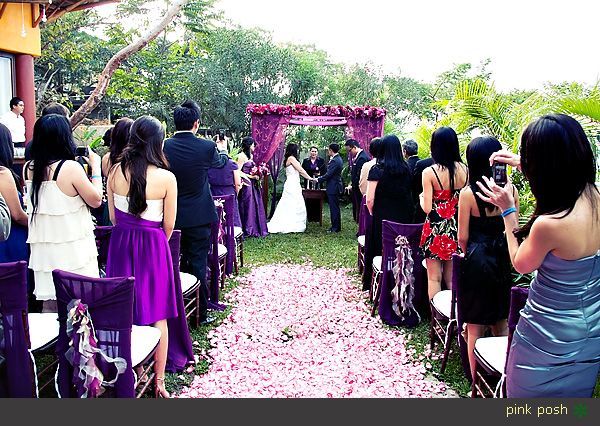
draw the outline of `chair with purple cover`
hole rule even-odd
[[[181,230],[174,230],[169,241],[169,245],[173,264],[175,290],[177,297],[177,303],[178,317],[167,319],[169,342],[166,370],[170,372],[178,372],[195,363],[191,337],[188,326],[188,318],[195,312],[196,326],[199,325],[199,296],[200,281],[194,276],[190,274],[180,272],[180,252]]]
[[[200,310],[199,303],[200,297],[199,293],[200,285],[200,281],[198,278],[191,274],[180,271],[180,254],[181,234],[181,230],[174,230],[169,241],[169,244],[173,262],[174,273],[174,277],[176,281],[178,280],[184,300],[184,308],[187,320],[194,314],[196,324],[196,328],[199,324],[199,318]]]
[[[213,199],[217,200],[219,199],[223,200],[223,203],[225,219],[223,224],[224,234],[224,244],[227,248],[226,263],[224,273],[227,276],[231,275],[235,268],[236,260],[236,244],[234,220],[235,220],[235,211],[236,199],[234,195],[223,195],[219,196],[213,196]],[[222,279],[222,284],[225,282]]]
[[[0,264],[0,397],[21,398],[31,398],[37,396],[35,373],[35,364],[29,350],[29,343],[27,309],[27,261]]]
[[[90,360],[109,382],[115,380],[111,385],[105,384],[106,396],[129,398],[136,396],[135,390],[138,385],[142,387],[138,397],[150,386],[154,377],[152,367],[154,363],[153,359],[160,337],[160,330],[150,326],[139,327],[133,326],[134,277],[112,278],[91,278],[58,270],[54,270],[53,277],[56,291],[59,316],[60,331],[56,349],[59,362],[59,367],[56,374],[57,390],[61,397],[99,396],[103,391],[98,388],[99,380],[97,375],[84,373],[81,367],[86,360],[81,350],[72,350],[72,362],[79,365],[75,369],[67,358],[67,352],[72,348],[79,348],[83,345],[88,348],[95,346],[102,351],[88,358],[86,371],[90,371]],[[98,342],[88,342],[76,332],[69,333],[68,324],[72,324],[75,312],[92,319],[93,327],[90,331]],[[140,377],[148,376],[148,382],[135,381],[133,368],[147,365]],[[84,327],[77,326],[82,323],[74,323],[76,331]]]
[[[440,373],[444,373],[446,367],[453,338],[457,331],[456,304],[456,292],[461,270],[461,265],[464,255],[460,255],[454,254],[452,260],[453,269],[452,272],[452,290],[443,290],[437,293],[431,301],[430,346],[432,351],[437,340],[443,345],[443,355],[440,369]]]
[[[208,308],[221,311],[225,310],[225,305],[219,303],[219,295],[220,281],[224,280],[224,260],[227,254],[227,248],[223,245],[219,243],[221,218],[222,218],[224,209],[221,205],[216,205],[217,213],[220,220],[211,224],[211,240],[208,258],[208,265],[207,272],[209,276],[209,295]]]
[[[366,205],[366,197],[363,197],[361,203],[359,214],[358,234],[357,239],[358,244],[357,251],[357,264],[359,273],[362,274],[364,270],[365,252],[367,229],[369,222],[371,218]]]
[[[96,226],[94,230],[95,237],[98,250],[98,263],[101,276],[105,276],[106,264],[107,264],[110,242],[113,226]]]
[[[424,272],[422,265],[422,256],[418,247],[421,233],[422,225],[402,224],[385,220],[382,223],[382,243],[383,247],[381,284],[375,288],[372,315],[374,315],[378,306],[380,317],[384,323],[394,326],[402,325],[410,327],[416,326],[419,320],[418,316],[424,319],[423,308],[419,302],[427,293],[426,282],[423,278]],[[419,315],[410,314],[405,317],[400,317],[394,312],[392,302],[392,291],[396,285],[392,269],[396,255],[395,251],[396,245],[396,238],[401,235],[408,240],[413,261],[413,275],[415,279],[413,285],[414,290],[413,305]]]
[[[471,395],[473,399],[479,395],[484,398],[489,396],[494,397],[499,397],[499,394],[504,384],[503,378],[513,335],[520,317],[520,313],[526,303],[529,291],[529,287],[522,287],[514,286],[511,290],[510,305],[508,319],[508,336],[490,337],[479,338],[475,343],[476,376],[472,382],[472,390]]]

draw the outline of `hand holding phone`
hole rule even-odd
[[[504,163],[494,162],[492,166],[492,178],[495,183],[499,186],[505,186],[508,180],[507,177],[507,164]]]

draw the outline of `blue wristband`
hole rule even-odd
[[[94,175],[90,177],[92,178],[90,179],[98,179],[102,177],[103,176],[98,175]]]
[[[501,213],[501,216],[504,218],[513,213],[516,213],[517,211],[518,210],[514,207],[511,207]]]

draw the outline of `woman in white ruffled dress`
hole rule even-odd
[[[306,230],[307,213],[300,182],[300,175],[308,180],[313,180],[301,166],[298,160],[298,144],[288,144],[285,153],[284,162],[286,173],[286,180],[284,186],[283,193],[272,218],[267,225],[269,233],[300,233]]]
[[[29,217],[29,228],[28,241],[31,251],[29,266],[34,272],[35,282],[34,293],[37,299],[44,301],[44,312],[56,312],[56,296],[51,271],[58,269],[91,277],[98,277],[97,251],[94,234],[94,226],[89,207],[98,208],[102,201],[102,185],[100,156],[90,151],[88,162],[92,172],[91,182],[81,165],[75,161],[75,148],[69,122],[64,116],[52,114],[40,118],[35,124],[32,145],[32,160],[24,166],[24,176],[27,187],[27,213]]]

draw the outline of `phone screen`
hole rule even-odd
[[[503,163],[494,163],[492,167],[493,179],[496,184],[500,186],[502,186],[506,185],[507,181],[507,165]]]

